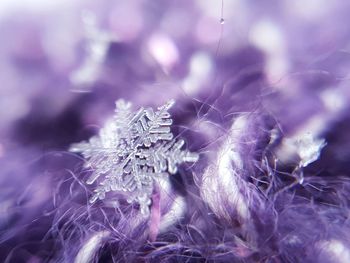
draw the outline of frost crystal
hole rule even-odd
[[[140,206],[141,213],[147,216],[149,213],[149,206],[151,202],[151,196],[153,189],[153,181],[160,177],[164,177],[177,173],[177,166],[184,162],[196,162],[198,159],[198,154],[181,149],[185,143],[182,139],[178,140],[174,139],[170,127],[172,123],[171,117],[168,111],[174,104],[173,99],[157,109],[156,113],[152,108],[140,108],[135,114],[131,110],[131,103],[119,99],[116,103],[116,108],[114,117],[101,129],[99,135],[94,136],[87,142],[76,143],[71,146],[70,151],[81,153],[87,161],[86,167],[92,168],[93,172],[86,182],[88,184],[92,184],[97,181],[100,183],[94,191],[94,195],[90,198],[90,203],[94,203],[98,199],[104,199],[107,192],[114,191],[114,192],[123,193],[129,203],[137,202]]]

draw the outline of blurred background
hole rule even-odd
[[[63,0],[0,0],[0,239],[1,262],[40,262],[54,252],[47,250],[54,245],[47,241],[45,249],[37,246],[49,229],[57,191],[61,191],[58,185],[62,178],[62,172],[73,166],[76,160],[67,159],[65,152],[71,143],[86,139],[93,135],[113,113],[115,100],[122,98],[132,101],[136,106],[145,105],[157,106],[172,98],[176,100],[175,121],[196,128],[198,133],[213,131],[215,124],[224,126],[232,120],[232,113],[252,111],[261,106],[278,121],[285,134],[293,135],[307,131],[326,137],[331,146],[325,154],[330,162],[336,163],[336,173],[348,172],[347,160],[350,156],[349,123],[349,101],[350,37],[349,22],[350,2],[339,0],[292,0],[255,1],[251,0],[165,0],[77,1]],[[195,122],[204,118],[210,120],[209,124]]]

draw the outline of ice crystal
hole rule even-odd
[[[173,99],[160,107],[155,111],[151,108],[140,108],[137,112],[132,112],[131,103],[119,99],[116,103],[116,108],[114,117],[101,129],[99,134],[93,137],[87,142],[80,142],[71,146],[70,151],[81,153],[87,161],[86,166],[92,168],[92,173],[86,182],[88,184],[99,183],[90,199],[90,203],[94,203],[96,200],[105,198],[107,193],[111,191],[121,193],[126,197],[127,202],[131,203],[135,202],[140,204],[141,214],[148,215],[154,181],[161,177],[166,177],[177,172],[178,165],[184,162],[195,162],[198,158],[198,154],[190,152],[186,150],[181,150],[185,143],[183,139],[176,140],[171,131],[172,120],[168,111],[174,104]]]
[[[326,143],[324,139],[315,139],[311,133],[306,133],[298,139],[295,143],[297,147],[297,152],[301,160],[300,161],[300,166],[305,167],[309,165],[311,163],[319,159],[321,151],[326,145]]]

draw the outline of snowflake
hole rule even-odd
[[[114,192],[123,193],[128,203],[135,202],[139,204],[141,213],[147,216],[149,212],[154,181],[161,177],[166,177],[177,172],[178,165],[184,162],[196,162],[198,159],[198,154],[181,149],[185,143],[183,139],[175,140],[171,130],[172,120],[168,110],[176,103],[172,100],[157,109],[156,113],[152,108],[141,108],[136,112],[133,113],[131,109],[131,103],[119,99],[116,103],[116,108],[114,117],[101,129],[99,134],[93,137],[87,142],[80,142],[71,146],[70,151],[81,153],[87,161],[85,166],[92,169],[92,173],[86,182],[88,184],[94,184],[97,180],[99,183],[90,199],[90,203],[94,203],[98,199],[103,200],[108,192]]]

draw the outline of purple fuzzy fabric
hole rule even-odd
[[[175,1],[143,0],[100,1],[38,0],[0,0],[0,262],[29,263],[56,262],[63,263],[128,262],[263,262],[270,263],[297,262],[350,263],[350,83],[348,78],[350,70],[350,2],[343,0],[274,0],[270,1],[218,0]],[[128,203],[122,195],[116,194],[92,204],[88,203],[95,187],[85,183],[92,171],[82,168],[86,161],[81,155],[69,152],[70,145],[95,136],[114,112],[115,102],[119,99],[130,101],[136,107],[159,107],[172,98],[177,102],[170,111],[173,121],[172,132],[186,141],[186,147],[200,156],[198,162],[181,164],[176,174],[154,181],[149,217],[142,216],[138,203]]]

